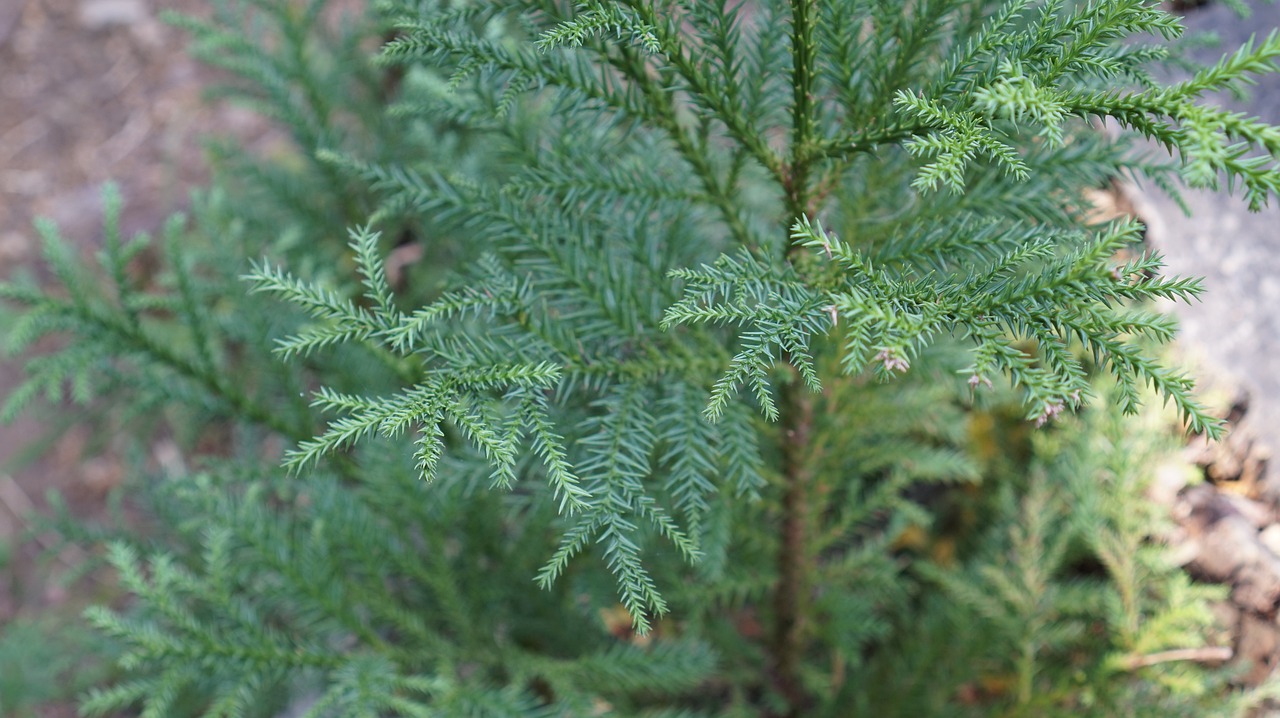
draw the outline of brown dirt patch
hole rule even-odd
[[[61,225],[64,236],[87,253],[101,245],[101,186],[115,180],[126,201],[122,224],[126,233],[156,229],[166,215],[185,206],[188,190],[207,178],[201,139],[213,135],[234,135],[249,143],[270,134],[266,122],[241,108],[205,105],[200,95],[216,74],[185,55],[186,35],[159,19],[160,9],[201,15],[208,0],[0,0],[0,280],[37,263],[40,244],[31,224],[36,217],[49,217]],[[38,462],[21,465],[23,449],[49,429],[35,417],[0,426],[0,543],[15,540],[25,528],[27,511],[44,508],[44,495],[52,488],[66,494],[77,513],[89,517],[101,512],[106,491],[121,480],[121,467],[109,455],[87,458],[85,432],[70,431]],[[24,612],[47,609],[71,599],[51,571],[37,568],[37,544],[26,542],[0,568],[0,625]],[[0,359],[0,398],[6,395],[22,377],[16,360]]]

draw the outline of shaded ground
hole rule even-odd
[[[209,108],[199,96],[213,75],[184,54],[185,36],[158,19],[159,9],[199,13],[208,0],[0,0],[0,278],[30,263],[40,253],[32,222],[38,215],[54,219],[77,245],[88,252],[100,244],[100,191],[104,182],[117,181],[127,202],[122,224],[126,232],[156,228],[165,215],[185,205],[187,191],[205,178],[201,136],[236,134],[249,141],[264,136],[265,124],[250,113],[230,107]],[[120,470],[111,457],[83,460],[84,433],[70,432],[39,463],[23,465],[21,449],[46,430],[35,418],[0,426],[0,546],[17,536],[22,526],[18,515],[43,504],[45,492],[55,487],[67,495],[76,511],[91,515],[100,509],[103,495],[119,481]],[[30,544],[20,554],[0,563],[0,626],[22,610],[45,608],[69,598],[57,583],[33,568]],[[0,397],[6,396],[21,376],[14,361],[0,361]]]

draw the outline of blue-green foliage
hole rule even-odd
[[[112,670],[107,659],[110,653],[101,635],[73,620],[73,616],[50,613],[38,616],[20,615],[8,618],[0,632],[0,712],[13,718],[36,718],[47,714],[42,709],[49,702],[67,697],[68,690],[83,690],[107,678]]]
[[[1190,639],[1205,599],[1155,562],[1130,509],[1143,503],[1136,466],[1095,440],[1119,441],[1113,412],[1135,413],[1148,387],[1198,432],[1218,431],[1184,379],[1149,353],[1174,327],[1142,302],[1195,297],[1196,280],[1161,277],[1134,221],[1088,226],[1084,192],[1125,174],[1205,186],[1225,175],[1257,207],[1275,194],[1280,133],[1263,123],[1195,104],[1200,95],[1276,68],[1274,35],[1173,87],[1147,73],[1167,52],[1134,36],[1177,37],[1181,26],[1150,1],[916,0],[613,2],[386,0],[370,18],[332,30],[321,2],[225,1],[210,22],[187,21],[202,54],[241,78],[233,93],[289,129],[296,154],[279,163],[223,151],[223,189],[197,199],[194,220],[170,222],[159,274],[137,277],[134,259],[149,246],[115,231],[120,200],[110,193],[100,273],[77,261],[50,225],[40,227],[60,290],[5,284],[0,294],[29,308],[8,337],[18,350],[50,332],[75,337],[7,400],[6,415],[36,399],[118,400],[139,418],[179,428],[188,453],[140,470],[160,544],[125,534],[106,551],[137,608],[91,611],[90,621],[125,644],[128,680],[88,696],[89,715],[141,705],[146,716],[603,715],[883,715],[1076,714],[1082,705],[1202,707],[1212,702],[1205,671],[1136,660]],[[973,396],[1013,411],[1042,432],[1027,483],[1010,478],[972,448]],[[1149,158],[1092,127],[1106,117],[1173,150],[1177,158]],[[1077,576],[1074,561],[1100,561],[1106,579]],[[982,528],[964,517],[970,499],[992,520]],[[1100,369],[1115,387],[1093,407]],[[386,41],[374,60],[360,50],[371,36]],[[423,257],[406,272],[395,259],[414,249]],[[1103,490],[1123,511],[1088,499]]]

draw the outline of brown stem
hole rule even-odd
[[[775,620],[773,640],[774,669],[778,688],[789,704],[788,717],[800,716],[811,701],[801,682],[800,669],[803,659],[810,587],[811,561],[809,548],[811,468],[808,459],[814,420],[814,408],[811,396],[797,379],[782,387],[783,431],[782,449],[784,486],[780,550],[778,557],[778,582],[774,595]]]

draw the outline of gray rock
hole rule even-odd
[[[1273,553],[1280,556],[1280,524],[1272,524],[1261,531],[1259,535],[1259,540]]]
[[[1258,542],[1256,529],[1240,516],[1230,516],[1214,523],[1199,540],[1199,555],[1193,563],[1194,568],[1202,577],[1218,583],[1230,583],[1245,565],[1266,563],[1270,552]],[[1237,601],[1237,604],[1254,610],[1269,611],[1272,606],[1268,605],[1259,608]],[[1276,591],[1280,596],[1280,571],[1276,571]]]
[[[1165,256],[1169,275],[1204,277],[1206,291],[1200,303],[1175,307],[1182,324],[1182,340],[1209,360],[1205,370],[1226,372],[1239,378],[1252,395],[1249,422],[1265,445],[1280,446],[1280,207],[1272,206],[1259,213],[1249,213],[1243,201],[1222,193],[1187,191],[1184,196],[1194,213],[1190,219],[1165,194],[1146,186],[1140,199],[1148,208],[1149,240]],[[1210,65],[1225,53],[1280,26],[1280,4],[1249,0],[1253,15],[1242,20],[1220,2],[1187,14],[1186,23],[1191,32],[1213,31],[1223,40],[1220,47],[1194,51],[1194,58]],[[1244,104],[1228,96],[1208,97],[1212,102],[1257,116],[1273,124],[1280,124],[1280,76],[1263,77]],[[1274,463],[1265,481],[1271,485],[1280,482]],[[1280,497],[1280,486],[1267,492]]]
[[[1243,679],[1244,684],[1254,686],[1259,685],[1272,674],[1280,648],[1280,629],[1274,621],[1269,621],[1260,617],[1244,614],[1241,623],[1241,636],[1238,649],[1238,660],[1247,662],[1249,669]]]
[[[84,29],[95,31],[121,26],[131,26],[147,20],[151,14],[144,0],[81,0],[79,20]]]

